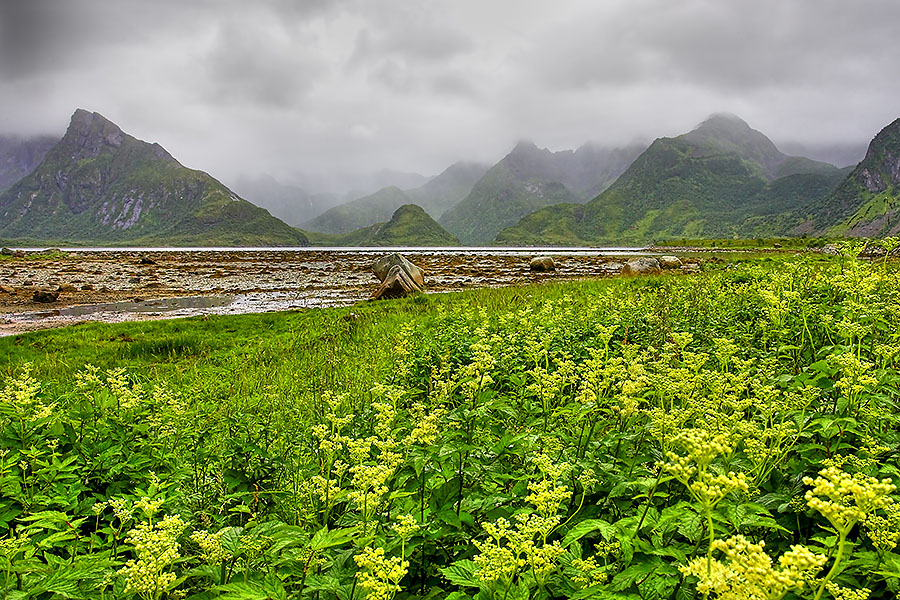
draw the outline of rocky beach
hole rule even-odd
[[[295,309],[347,305],[366,300],[380,282],[372,272],[373,260],[389,252],[381,249],[329,250],[316,249],[96,250],[26,252],[24,256],[8,257],[0,263],[0,335],[10,335],[48,327],[64,326],[88,320],[113,321]],[[456,291],[469,288],[537,283],[551,279],[568,279],[619,275],[628,259],[635,257],[636,251],[584,249],[580,250],[419,249],[402,251],[405,256],[426,271],[426,292]],[[552,256],[555,270],[533,270],[531,260],[537,256]],[[697,270],[698,264],[694,261],[678,268],[687,271]],[[39,302],[40,292],[50,293],[54,300]]]

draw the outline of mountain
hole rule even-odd
[[[553,152],[539,148],[531,142],[519,142],[513,150],[479,180],[469,195],[438,220],[447,230],[456,235],[466,244],[481,244],[491,242],[500,230],[515,223],[525,215],[544,207],[560,203],[582,203],[613,182],[644,148],[639,146],[631,146],[624,148],[603,148],[588,144],[574,151]]]
[[[458,162],[424,184],[413,189],[403,190],[396,186],[385,187],[373,194],[336,206],[303,224],[303,228],[312,231],[334,234],[350,233],[360,228],[387,221],[399,207],[408,204],[417,204],[435,219],[461,201],[471,190],[473,186],[486,172],[487,167],[476,163]]]
[[[313,194],[298,186],[282,184],[272,176],[266,175],[255,177],[240,177],[232,188],[244,198],[256,205],[266,209],[274,216],[293,226],[299,226],[329,209],[342,203],[342,198],[334,194],[324,193]]]
[[[782,235],[804,220],[796,209],[820,200],[833,190],[844,174],[835,166],[805,158],[785,155],[764,135],[734,115],[719,114],[712,116],[690,132],[674,138],[661,138],[654,141],[609,188],[583,206],[564,205],[531,214],[498,235],[496,243],[615,244],[645,244],[657,239],[741,236],[766,231],[768,235]]]
[[[406,193],[414,203],[420,206],[434,219],[438,219],[447,211],[451,209],[468,195],[476,184],[487,171],[489,167],[480,163],[470,162],[457,162],[438,175],[419,187],[406,190]]]
[[[795,229],[794,233],[822,234],[833,236],[869,237],[895,236],[900,234],[900,119],[897,119],[879,132],[871,142],[864,158],[829,196],[818,202],[806,206],[805,211],[809,216],[808,220]]]
[[[66,134],[48,153],[34,171],[0,195],[0,237],[15,239],[43,240],[57,242],[118,244],[237,245],[306,245],[308,241],[303,234],[243,199],[206,173],[185,168],[160,145],[143,142],[125,133],[116,125],[99,114],[79,109],[73,114]]]
[[[48,152],[60,139],[50,136],[44,136],[29,138],[24,138],[16,136],[0,136],[0,193],[30,173],[38,166]]]
[[[412,202],[409,196],[400,189],[394,186],[390,186],[382,189],[370,195],[334,207],[302,225],[303,230],[332,234],[346,234],[371,225],[375,223],[387,221],[398,207]]]
[[[388,222],[368,226],[346,234],[335,235],[312,232],[307,233],[312,243],[318,246],[458,246],[460,241],[444,229],[418,205],[408,204],[398,207]]]

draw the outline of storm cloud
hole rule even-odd
[[[6,0],[0,4],[0,133],[62,133],[75,107],[99,111],[139,138],[159,142],[186,165],[208,171],[229,184],[243,174],[269,173],[289,182],[339,181],[339,176],[388,169],[435,174],[456,160],[497,161],[520,138],[554,149],[573,148],[585,142],[619,144],[685,132],[713,112],[731,111],[785,146],[814,148],[859,147],[900,114],[900,80],[894,76],[894,44],[900,32],[900,4],[893,0],[730,0],[624,0],[551,2],[547,0],[260,0],[201,0],[188,3],[177,0]]]

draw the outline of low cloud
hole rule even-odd
[[[736,113],[778,142],[837,147],[863,144],[896,116],[900,82],[893,77],[893,44],[900,5],[892,0],[714,1],[627,0],[552,2],[548,0],[433,0],[412,3],[407,0],[294,0],[104,1],[11,0],[0,5],[0,132],[61,134],[76,106],[101,112],[138,137],[160,142],[183,162],[231,182],[240,174],[268,173],[290,179],[300,174],[351,173],[385,168],[435,174],[457,159],[499,160],[519,138],[556,149],[572,148],[590,140],[610,144],[682,133],[716,110]]]

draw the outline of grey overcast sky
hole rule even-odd
[[[241,174],[269,173],[289,182],[303,173],[320,175],[393,169],[433,175],[458,159],[497,161],[521,138],[558,151],[585,143],[618,144],[684,133],[713,112],[734,112],[776,141],[818,145],[867,143],[879,130],[900,115],[900,78],[897,63],[900,34],[900,1],[891,0],[0,0],[0,133],[62,133],[75,107],[100,112],[140,139],[159,142],[185,165],[205,170],[228,183]]]

